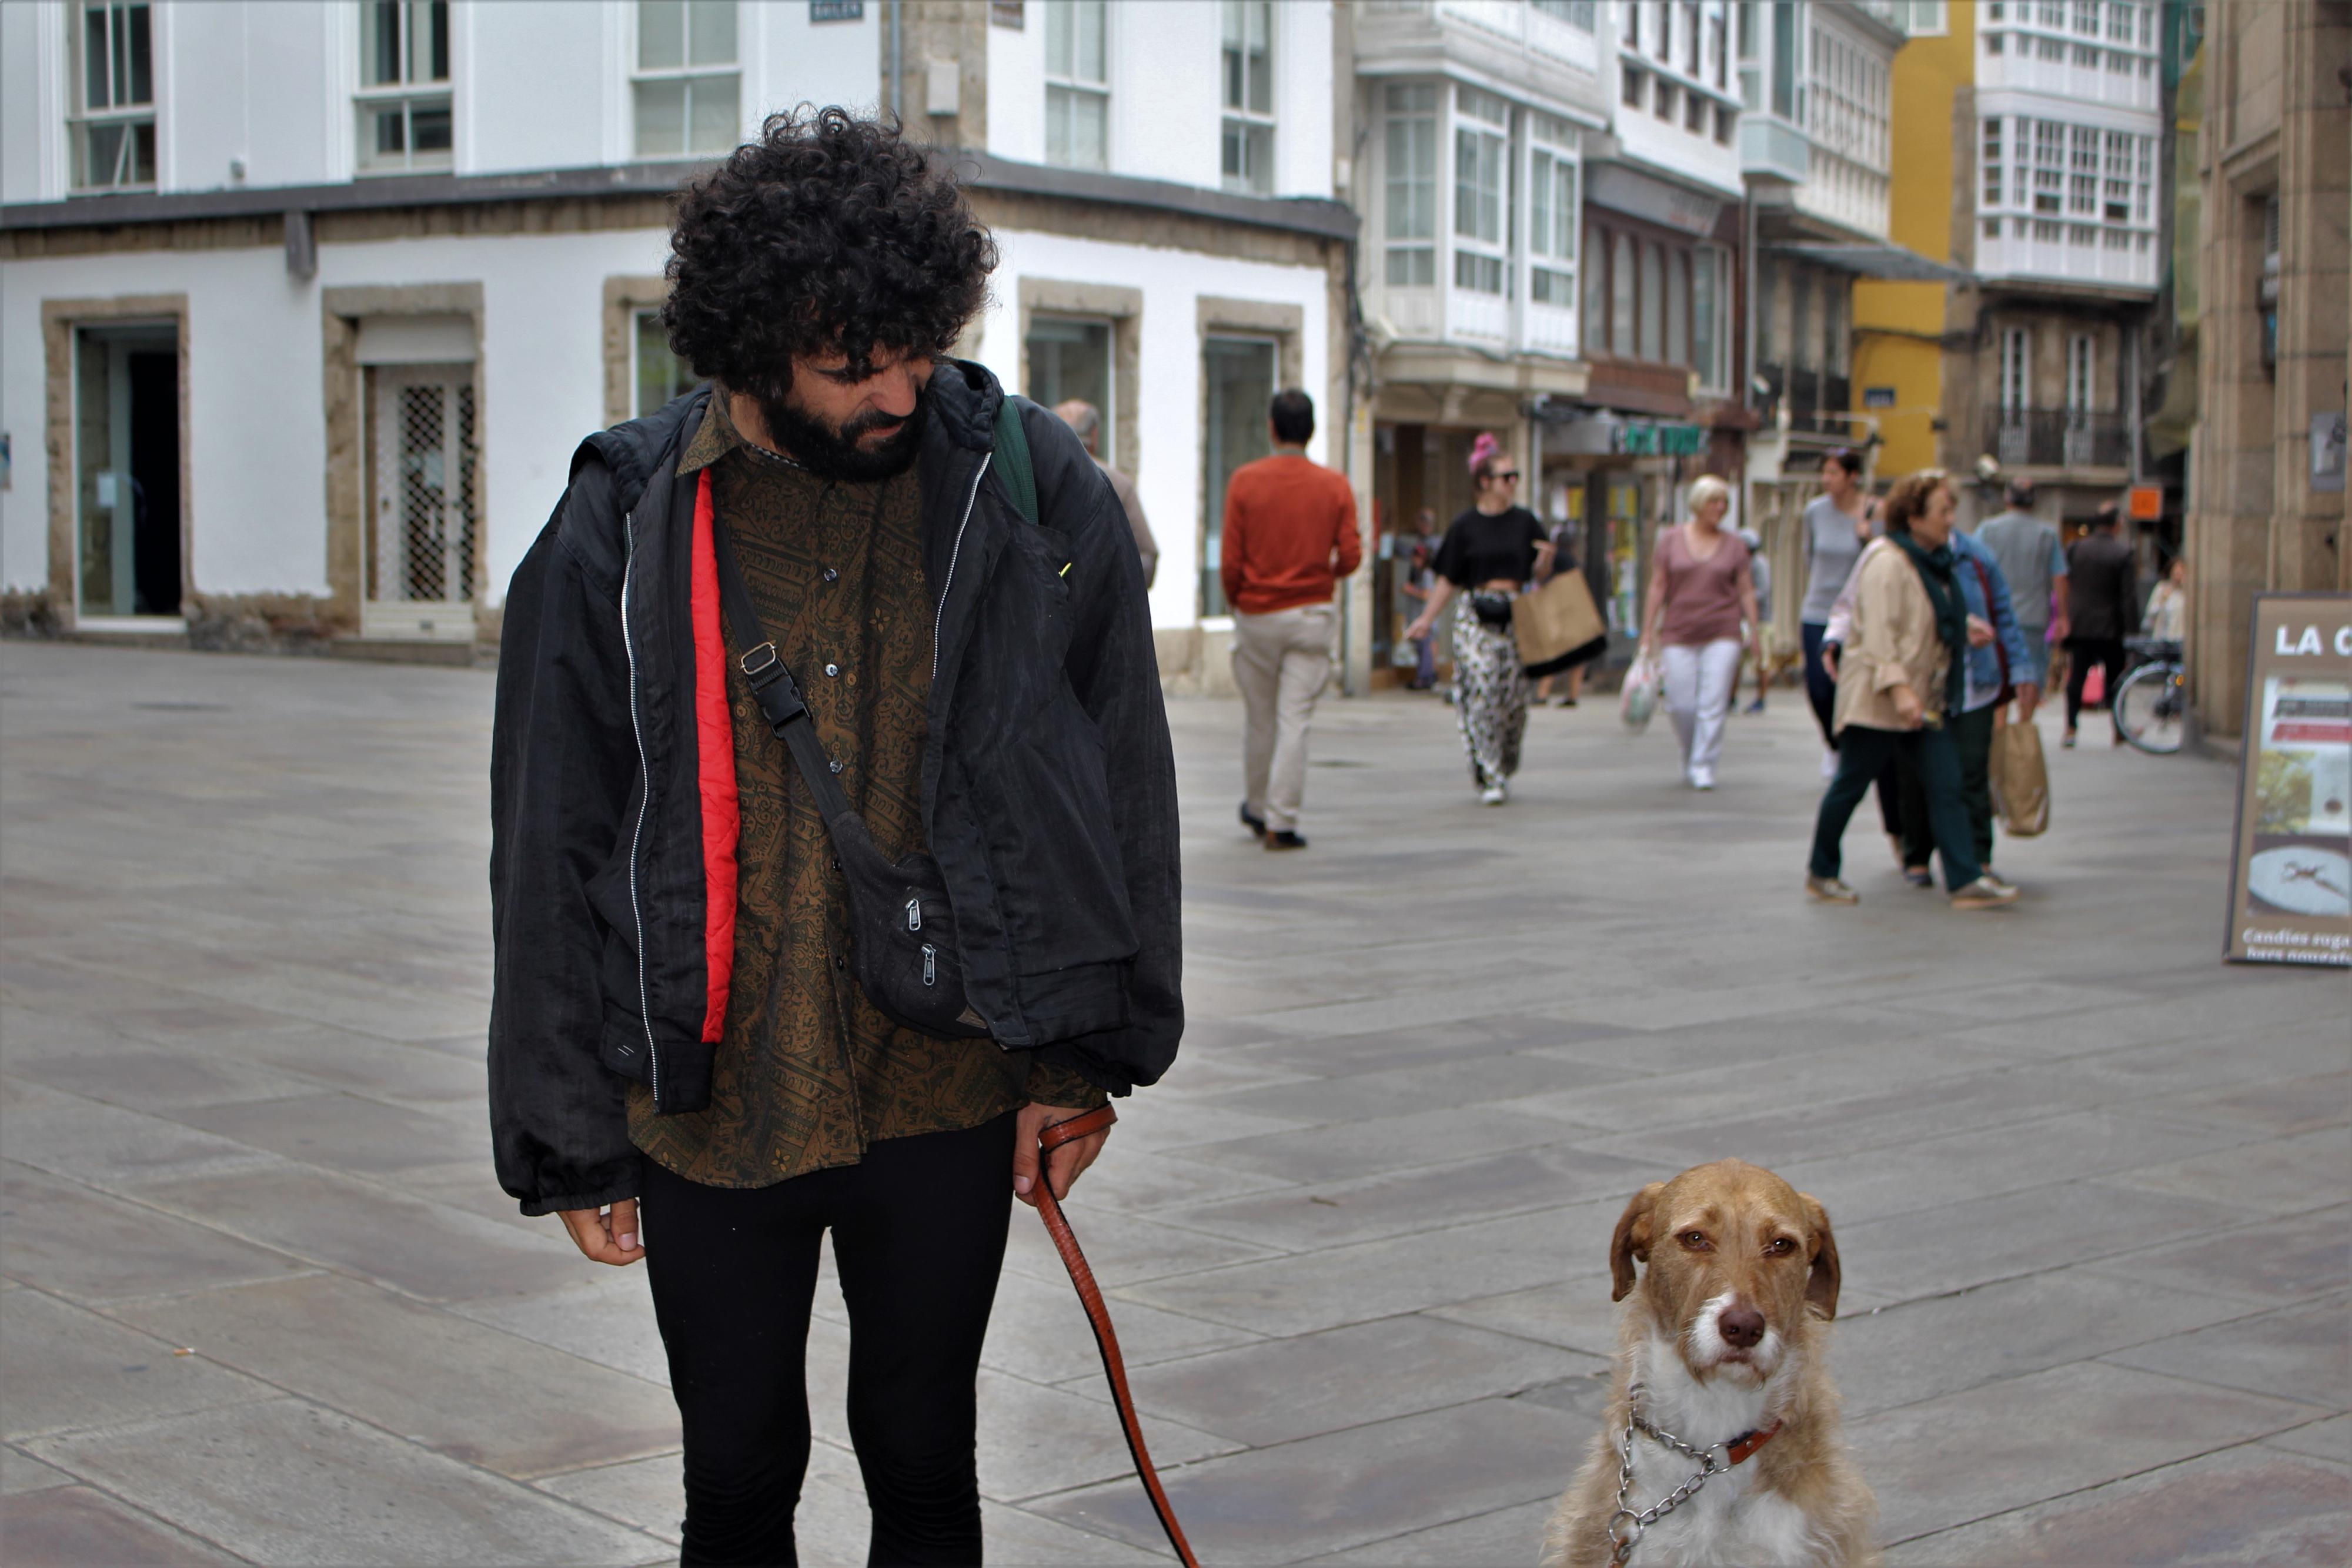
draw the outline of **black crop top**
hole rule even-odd
[[[1549,537],[1538,519],[1527,508],[1516,506],[1491,516],[1471,508],[1457,516],[1445,535],[1433,564],[1434,571],[1459,588],[1472,589],[1490,580],[1528,581],[1534,575],[1535,547]]]

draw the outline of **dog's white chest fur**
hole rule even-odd
[[[1756,1470],[1744,1463],[1711,1476],[1674,1511],[1647,1528],[1631,1559],[1636,1568],[1703,1568],[1706,1565],[1804,1565],[1823,1560],[1812,1523],[1800,1508],[1776,1492],[1755,1490]],[[1775,1379],[1755,1387],[1696,1383],[1685,1374],[1670,1345],[1653,1341],[1644,1369],[1644,1416],[1655,1426],[1696,1445],[1726,1441],[1766,1424]],[[1638,1433],[1633,1439],[1633,1472],[1626,1506],[1637,1513],[1653,1507],[1697,1473],[1699,1463]]]

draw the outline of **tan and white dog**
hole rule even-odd
[[[1822,1206],[1767,1170],[1729,1158],[1691,1169],[1636,1194],[1619,1220],[1612,1245],[1612,1300],[1622,1301],[1616,1378],[1604,1428],[1548,1526],[1543,1568],[1592,1568],[1611,1563],[1618,1541],[1639,1535],[1628,1560],[1633,1568],[1783,1564],[1840,1568],[1877,1563],[1874,1499],[1842,1446],[1839,1400],[1822,1357],[1840,1290],[1840,1259]],[[1654,1434],[1668,1434],[1722,1465],[1675,1507],[1640,1529],[1617,1514],[1628,1427],[1633,1426],[1625,1510],[1635,1516],[1655,1506],[1707,1467]]]

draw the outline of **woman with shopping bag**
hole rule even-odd
[[[1834,722],[1840,767],[1820,807],[1806,882],[1808,896],[1823,903],[1853,904],[1859,895],[1839,878],[1842,835],[1855,807],[1891,758],[1901,756],[1915,768],[1924,789],[1927,813],[1952,904],[1958,910],[1996,907],[2016,902],[2019,890],[1985,873],[1961,791],[1961,765],[1948,720],[1965,710],[1969,611],[1949,543],[1958,493],[1947,473],[1929,468],[1898,482],[1885,503],[1886,536],[1866,548],[1854,572],[1852,634],[1837,663]]]
[[[1688,500],[1690,518],[1663,532],[1653,559],[1652,577],[1641,642],[1643,653],[1654,654],[1664,674],[1664,701],[1679,739],[1682,775],[1693,789],[1714,789],[1723,732],[1742,657],[1742,626],[1755,629],[1755,648],[1760,664],[1764,653],[1748,547],[1722,525],[1730,505],[1730,486],[1719,477],[1705,475],[1691,485]]]
[[[1433,561],[1434,580],[1428,604],[1403,634],[1409,641],[1426,635],[1451,598],[1461,593],[1469,602],[1454,622],[1454,700],[1475,787],[1486,805],[1500,806],[1507,800],[1507,779],[1517,768],[1528,709],[1528,685],[1513,628],[1513,601],[1528,583],[1549,579],[1555,549],[1538,517],[1512,501],[1521,474],[1491,433],[1481,433],[1474,443],[1469,464],[1475,502],[1450,526]]]

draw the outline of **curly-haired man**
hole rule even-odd
[[[1160,1076],[1181,1032],[1174,778],[1139,563],[1115,493],[1059,419],[1020,402],[1039,519],[1026,520],[996,458],[1002,390],[987,370],[946,356],[983,300],[996,252],[950,176],[892,128],[830,110],[781,117],[684,194],[673,236],[666,322],[673,347],[709,382],[659,412],[583,441],[564,498],[514,578],[505,612],[493,757],[495,988],[489,1044],[493,1131],[500,1182],[529,1215],[558,1214],[587,1258],[619,1266],[645,1258],[684,1427],[685,1562],[787,1563],[810,1438],[803,1363],[823,1233],[829,1229],[850,1323],[848,1420],[873,1511],[873,1563],[978,1563],[974,1385],[1013,1197],[1066,1187],[1100,1150],[1100,1134],[1035,1166],[1035,1129]],[[798,679],[832,772],[888,859],[928,849],[950,888],[971,1020],[992,1038],[939,1038],[892,1021],[850,977],[848,895],[824,821],[738,666],[763,634]],[[729,540],[763,633],[729,623],[717,579]]]

